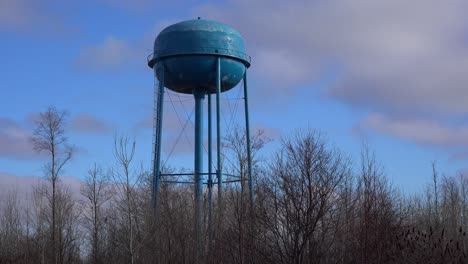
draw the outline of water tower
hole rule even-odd
[[[158,81],[156,111],[153,178],[153,207],[157,218],[158,193],[159,187],[162,182],[172,183],[164,177],[182,175],[180,174],[161,174],[161,138],[163,131],[162,123],[163,117],[163,103],[164,93],[166,88],[178,93],[193,94],[195,106],[194,162],[193,179],[195,203],[195,238],[197,244],[197,256],[202,255],[203,245],[203,185],[208,186],[208,237],[210,246],[212,239],[213,185],[217,186],[218,204],[222,207],[224,176],[221,159],[221,137],[220,94],[233,88],[243,80],[244,94],[246,141],[248,160],[248,173],[247,177],[251,207],[253,199],[251,156],[247,84],[247,70],[250,65],[250,57],[246,55],[244,41],[240,33],[223,23],[199,19],[189,20],[174,24],[161,31],[154,42],[154,52],[148,59],[148,65],[153,69]],[[216,95],[216,115],[217,165],[213,173],[212,162],[212,130],[211,97],[212,93]],[[203,146],[204,136],[203,107],[205,95],[208,99],[208,171],[203,169]]]

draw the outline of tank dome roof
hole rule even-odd
[[[162,30],[155,40],[154,45],[154,52],[152,58],[149,59],[148,65],[152,68],[158,60],[168,57],[186,55],[213,55],[229,57],[242,62],[246,67],[250,67],[250,58],[246,53],[244,41],[239,32],[227,25],[219,22],[199,19],[180,22],[169,26]]]

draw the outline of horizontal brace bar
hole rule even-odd
[[[221,183],[232,183],[237,182],[248,181],[245,179],[243,180],[234,180],[224,181]],[[218,183],[217,181],[213,181],[212,184],[216,184]],[[203,183],[207,185],[208,184],[207,182]]]
[[[159,175],[162,177],[171,176],[194,176],[194,173],[175,173],[173,174],[163,174]],[[221,175],[226,176],[238,178],[242,178],[240,176],[231,174],[224,174],[224,173]],[[211,174],[209,173],[200,173],[201,176],[207,176]],[[218,174],[215,172],[213,173],[211,173],[212,176],[216,176]]]
[[[228,181],[224,181],[221,183],[230,183],[237,182],[241,182],[244,180],[230,180]]]
[[[176,183],[187,184],[194,184],[194,182],[182,181],[159,181],[162,183],[173,183],[178,184]]]
[[[237,178],[241,178],[241,177],[237,175],[227,174],[222,174],[225,176],[233,177]]]
[[[192,173],[176,173],[172,174],[161,174],[161,176],[191,176],[195,174]]]
[[[185,175],[178,174],[174,175],[170,174],[161,174],[160,177],[170,177],[185,176],[193,176],[193,174],[189,174]]]
[[[161,176],[192,176],[195,174],[193,173],[173,173],[169,174],[161,174]],[[209,173],[201,173],[199,174],[203,176],[205,175],[209,175]],[[211,173],[212,175],[216,175],[216,173]]]

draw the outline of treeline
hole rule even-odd
[[[283,138],[279,149],[266,160],[260,152],[269,141],[260,131],[252,137],[255,200],[251,209],[247,183],[225,185],[222,205],[214,198],[213,240],[205,236],[203,246],[194,243],[194,221],[193,186],[180,184],[163,184],[160,189],[158,218],[154,217],[151,205],[151,175],[134,161],[135,142],[125,137],[116,137],[113,151],[117,166],[108,170],[96,165],[92,166],[81,187],[81,198],[77,199],[60,180],[61,172],[73,155],[74,149],[68,143],[64,127],[66,115],[52,107],[40,115],[32,141],[34,148],[49,155],[49,162],[45,165],[46,177],[42,184],[35,187],[30,199],[24,204],[15,192],[4,193],[0,202],[0,263],[196,263],[195,250],[199,246],[204,253],[199,263],[322,263],[327,264],[376,263],[468,263],[467,253],[466,214],[468,191],[468,179],[462,174],[450,177],[440,177],[435,162],[426,188],[423,192],[406,197],[391,185],[372,152],[364,147],[359,161],[352,160],[337,148],[331,146],[321,134],[310,130],[301,131]],[[223,142],[225,170],[244,179],[247,174],[247,156],[245,150],[244,135],[239,128],[226,137]],[[180,169],[165,167],[165,172],[172,172]],[[206,195],[204,205],[206,214],[208,206]],[[205,213],[205,230],[208,217]]]

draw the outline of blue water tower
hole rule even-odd
[[[163,112],[163,101],[165,88],[178,93],[193,94],[195,102],[195,129],[194,164],[193,181],[195,193],[195,221],[194,225],[197,245],[196,250],[196,259],[203,257],[204,243],[202,238],[204,213],[203,208],[203,184],[208,185],[208,237],[209,249],[211,249],[212,237],[213,186],[217,185],[218,205],[223,207],[223,173],[221,159],[221,151],[220,94],[233,88],[243,80],[244,84],[244,98],[246,130],[246,142],[248,157],[248,173],[247,177],[251,206],[253,202],[252,172],[247,84],[247,70],[250,66],[250,58],[246,53],[245,43],[241,35],[236,30],[229,26],[219,22],[204,20],[199,18],[174,24],[161,31],[154,43],[154,52],[148,59],[148,64],[153,70],[159,82],[157,94],[153,174],[153,207],[156,218],[158,213],[158,191],[161,182],[165,182],[165,176],[174,176],[174,174],[161,174],[161,143]],[[203,102],[206,95],[208,99],[208,171],[203,171]],[[216,94],[216,129],[217,151],[217,165],[214,174],[212,166],[212,149],[211,94]]]

